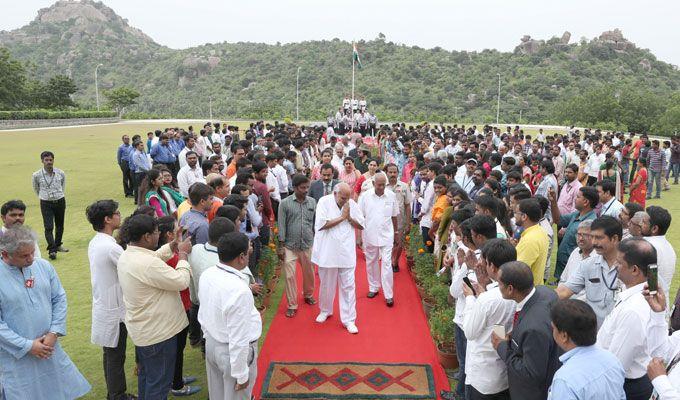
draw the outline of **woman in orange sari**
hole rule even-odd
[[[647,192],[647,181],[648,177],[646,165],[647,164],[646,159],[638,158],[637,169],[632,183],[630,187],[630,197],[629,201],[640,204],[644,209],[646,200]]]

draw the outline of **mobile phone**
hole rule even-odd
[[[463,281],[472,291],[474,296],[478,295],[477,294],[470,280],[466,275],[464,278],[463,276]]]
[[[495,334],[501,338],[505,338],[506,333],[505,332],[505,326],[501,324],[494,324],[492,329]]]
[[[650,294],[656,294],[658,290],[658,264],[650,264],[648,268],[648,274],[647,278],[648,288]]]

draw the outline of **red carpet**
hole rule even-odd
[[[449,384],[443,368],[439,364],[436,351],[415,285],[406,269],[404,257],[400,262],[402,271],[394,274],[394,293],[395,304],[393,308],[387,308],[381,293],[373,299],[367,298],[368,286],[363,255],[359,250],[357,258],[356,278],[357,296],[357,326],[360,334],[350,335],[341,324],[336,296],[334,315],[322,324],[315,323],[315,319],[319,312],[318,305],[310,306],[303,302],[300,293],[298,313],[294,318],[285,318],[287,301],[283,298],[268,332],[258,360],[258,375],[254,393],[255,399],[259,399],[264,378],[271,362],[357,362],[380,363],[407,363],[428,364],[432,366],[437,396],[442,389],[449,390]],[[298,287],[301,288],[301,276],[298,265]]]

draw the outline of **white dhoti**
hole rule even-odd
[[[339,294],[339,300],[340,318],[343,325],[354,324],[356,319],[356,301],[355,278],[355,268],[324,268],[320,267],[318,270],[320,281],[319,303],[320,311],[329,315],[333,314],[333,306],[335,297],[336,287]]]
[[[393,245],[383,246],[374,246],[364,245],[364,253],[366,261],[366,267],[369,290],[371,292],[378,292],[382,286],[384,299],[393,299],[393,273],[391,261],[392,251]]]
[[[337,205],[333,194],[321,198],[317,204],[315,227],[316,233],[313,246],[311,260],[319,266],[318,271],[320,279],[319,307],[321,312],[329,315],[333,313],[333,306],[336,290],[339,290],[339,304],[341,321],[345,326],[355,323],[356,315],[355,273],[356,259],[356,245],[354,228],[346,219],[330,229],[321,229],[327,222],[341,216],[342,211]],[[364,219],[355,202],[352,199],[348,200],[351,218],[363,227]]]

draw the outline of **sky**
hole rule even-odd
[[[626,38],[642,48],[648,48],[661,60],[680,66],[680,2],[653,0],[578,0],[564,1],[526,0],[410,0],[347,0],[339,1],[317,0],[104,0],[106,5],[162,45],[178,49],[209,43],[230,42],[245,42],[286,43],[320,39],[369,40],[383,33],[388,41],[429,48],[438,46],[448,50],[473,50],[494,49],[511,52],[524,35],[546,40],[567,31],[571,32],[571,43],[579,41],[581,37],[592,39],[604,31],[619,28]],[[50,6],[54,0],[0,0],[0,30],[12,30],[25,25],[36,17],[38,9]]]

